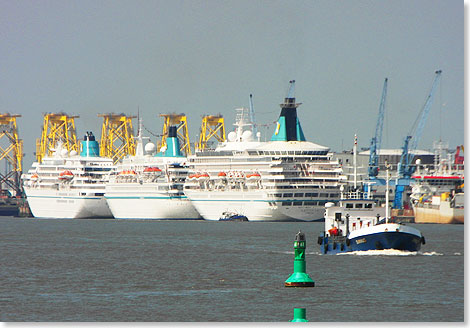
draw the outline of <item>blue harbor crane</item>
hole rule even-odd
[[[410,133],[405,137],[402,152],[398,166],[398,178],[396,183],[394,203],[392,207],[401,209],[403,206],[403,193],[406,186],[409,186],[411,177],[416,169],[416,165],[413,165],[413,161],[417,147],[424,129],[425,124],[431,107],[433,103],[434,94],[440,78],[442,71],[439,70],[435,72],[435,77],[429,94],[424,105],[412,127]]]
[[[385,105],[387,90],[388,79],[385,78],[381,100],[379,108],[379,113],[376,127],[375,132],[375,136],[371,139],[369,160],[368,173],[369,180],[375,180],[379,172],[379,159],[378,150],[380,149],[382,137],[383,123],[384,121]]]

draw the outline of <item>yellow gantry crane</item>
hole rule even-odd
[[[187,121],[187,116],[183,113],[181,114],[160,114],[160,116],[164,118],[163,132],[162,134],[161,147],[166,146],[166,140],[170,126],[177,125],[177,136],[179,140],[180,144],[180,149],[184,154],[186,156],[191,155],[191,151],[189,137]]]
[[[100,156],[112,158],[114,163],[116,163],[123,159],[127,155],[135,156],[135,143],[133,135],[132,120],[135,116],[128,116],[124,114],[119,114],[109,113],[107,114],[99,114],[98,117],[103,117],[103,121],[100,144]]]
[[[197,151],[202,151],[206,149],[209,141],[212,139],[214,139],[219,142],[223,142],[226,141],[225,135],[225,131],[224,120],[223,116],[219,114],[220,115],[207,115],[203,116],[201,126],[199,142],[196,146]]]
[[[42,162],[43,157],[52,155],[52,153],[58,142],[62,142],[62,146],[69,151],[75,150],[78,154],[80,150],[80,146],[77,140],[75,125],[75,119],[80,116],[74,116],[63,113],[46,113],[44,116],[44,120],[42,129],[41,138],[36,140],[36,153],[37,161]]]
[[[0,114],[0,160],[6,160],[6,169],[4,174],[0,173],[0,184],[2,190],[10,188],[15,192],[16,196],[20,196],[22,193],[22,187],[20,181],[22,171],[23,149],[23,140],[19,139],[16,118],[22,115],[5,113],[6,114]]]

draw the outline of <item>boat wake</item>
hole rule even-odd
[[[385,250],[375,250],[361,251],[357,251],[335,254],[338,255],[346,255],[367,256],[440,256],[444,255],[442,253],[434,252],[416,252],[399,250],[391,249],[387,249]]]

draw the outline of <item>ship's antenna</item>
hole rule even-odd
[[[295,80],[291,80],[290,82],[289,80],[289,89],[287,94],[287,98],[294,98],[295,86]]]
[[[249,110],[250,120],[252,124],[252,129],[253,135],[256,135],[257,131],[257,128],[255,123],[254,110],[252,96],[252,94],[250,94],[249,101]]]

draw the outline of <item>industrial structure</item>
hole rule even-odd
[[[6,114],[0,114],[0,161],[5,159],[5,170],[2,174],[0,171],[0,188],[2,191],[8,189],[13,191],[16,197],[22,195],[22,189],[20,179],[22,172],[23,150],[23,140],[19,139],[18,129],[16,119],[22,115],[5,113]]]
[[[206,150],[211,139],[215,139],[215,141],[222,142],[226,142],[224,120],[223,116],[219,114],[220,115],[207,115],[203,116],[201,125],[199,141],[196,145],[196,151],[202,151]]]
[[[133,134],[132,121],[137,116],[129,116],[122,114],[106,113],[108,114],[99,114],[98,117],[103,117],[103,121],[100,144],[100,156],[105,157],[112,158],[114,163],[118,162],[128,155],[135,156],[135,142]]]
[[[191,155],[191,147],[190,142],[186,115],[183,113],[177,114],[171,113],[173,114],[160,114],[160,117],[163,117],[164,120],[162,136],[161,145],[159,145],[159,149],[167,146],[166,141],[168,134],[170,126],[177,126],[177,135],[180,145],[180,151],[186,156]]]
[[[382,134],[384,118],[385,110],[385,104],[386,100],[388,79],[385,77],[380,105],[379,108],[379,113],[374,136],[371,140],[370,149],[368,171],[368,176],[370,180],[376,179],[379,172],[379,157],[378,152],[381,146]]]
[[[419,114],[408,135],[405,137],[400,160],[398,167],[398,178],[395,184],[395,197],[393,205],[394,208],[403,208],[403,194],[405,187],[410,185],[410,179],[416,168],[416,166],[413,162],[415,155],[412,151],[416,150],[422,134],[423,133],[425,124],[431,107],[433,103],[434,95],[437,86],[441,76],[442,70],[435,71],[435,77],[429,94],[424,105]]]
[[[75,124],[75,120],[78,116],[69,115],[65,113],[45,113],[44,118],[43,125],[41,134],[41,138],[36,140],[36,157],[38,162],[42,162],[42,159],[46,156],[51,156],[58,143],[61,142],[63,148],[70,152],[73,150],[79,153],[80,149],[76,134]]]

